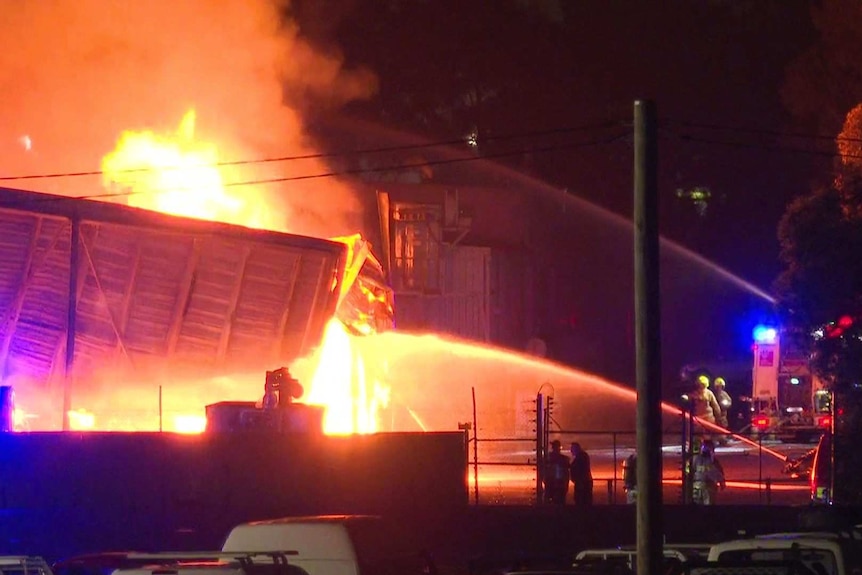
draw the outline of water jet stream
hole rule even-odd
[[[750,445],[784,462],[788,461],[788,457],[786,454],[782,454],[746,437],[733,432],[716,424],[694,417],[695,422],[704,427],[720,433],[724,435],[729,435],[740,441]]]

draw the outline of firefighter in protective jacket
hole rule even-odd
[[[570,462],[568,457],[561,452],[561,443],[558,439],[551,442],[551,450],[547,457],[544,476],[544,499],[545,503],[551,503],[561,505],[565,504],[569,481],[569,468]]]
[[[692,500],[695,504],[704,505],[715,505],[718,489],[725,489],[725,479],[722,466],[715,457],[713,441],[705,440],[702,444],[700,452],[692,457],[690,468],[692,480]]]
[[[700,375],[694,385],[691,395],[691,400],[693,404],[693,414],[700,420],[715,424],[721,416],[721,408],[714,393],[709,388],[709,377],[705,375]]]
[[[720,415],[717,422],[720,425],[727,428],[729,424],[728,414],[732,404],[732,397],[727,393],[725,380],[721,377],[717,377],[713,382],[714,394],[718,402],[720,409]]]

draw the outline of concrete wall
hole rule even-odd
[[[239,522],[291,515],[334,513],[371,513],[393,518],[434,518],[467,508],[466,457],[461,433],[397,434],[341,437],[312,437],[260,434],[216,434],[196,436],[165,434],[36,433],[32,434],[0,434],[0,554],[36,553],[54,557],[86,551],[208,549],[218,546],[231,527]]]

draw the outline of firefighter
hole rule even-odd
[[[700,375],[697,379],[691,394],[691,399],[693,406],[693,415],[703,421],[716,424],[721,415],[721,408],[714,393],[709,388],[709,377],[706,375]]]
[[[551,503],[564,506],[568,490],[570,461],[567,456],[561,452],[561,442],[558,440],[554,440],[550,443],[551,450],[547,457],[545,466],[544,483],[544,499],[545,503]]]
[[[725,429],[729,429],[729,422],[728,413],[732,403],[732,399],[725,389],[725,381],[723,377],[718,377],[713,381],[714,393],[720,409],[720,412],[717,418],[717,423]],[[720,440],[722,444],[727,444],[727,436],[721,436]]]
[[[704,440],[699,453],[693,456],[689,470],[692,478],[692,502],[698,505],[715,505],[718,489],[724,490],[726,484],[723,469],[714,454],[714,446],[711,440]]]

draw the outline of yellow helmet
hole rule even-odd
[[[709,377],[703,374],[698,377],[698,382],[705,388],[709,387]]]
[[[714,381],[714,386],[724,387],[726,383],[723,377],[717,377]]]

